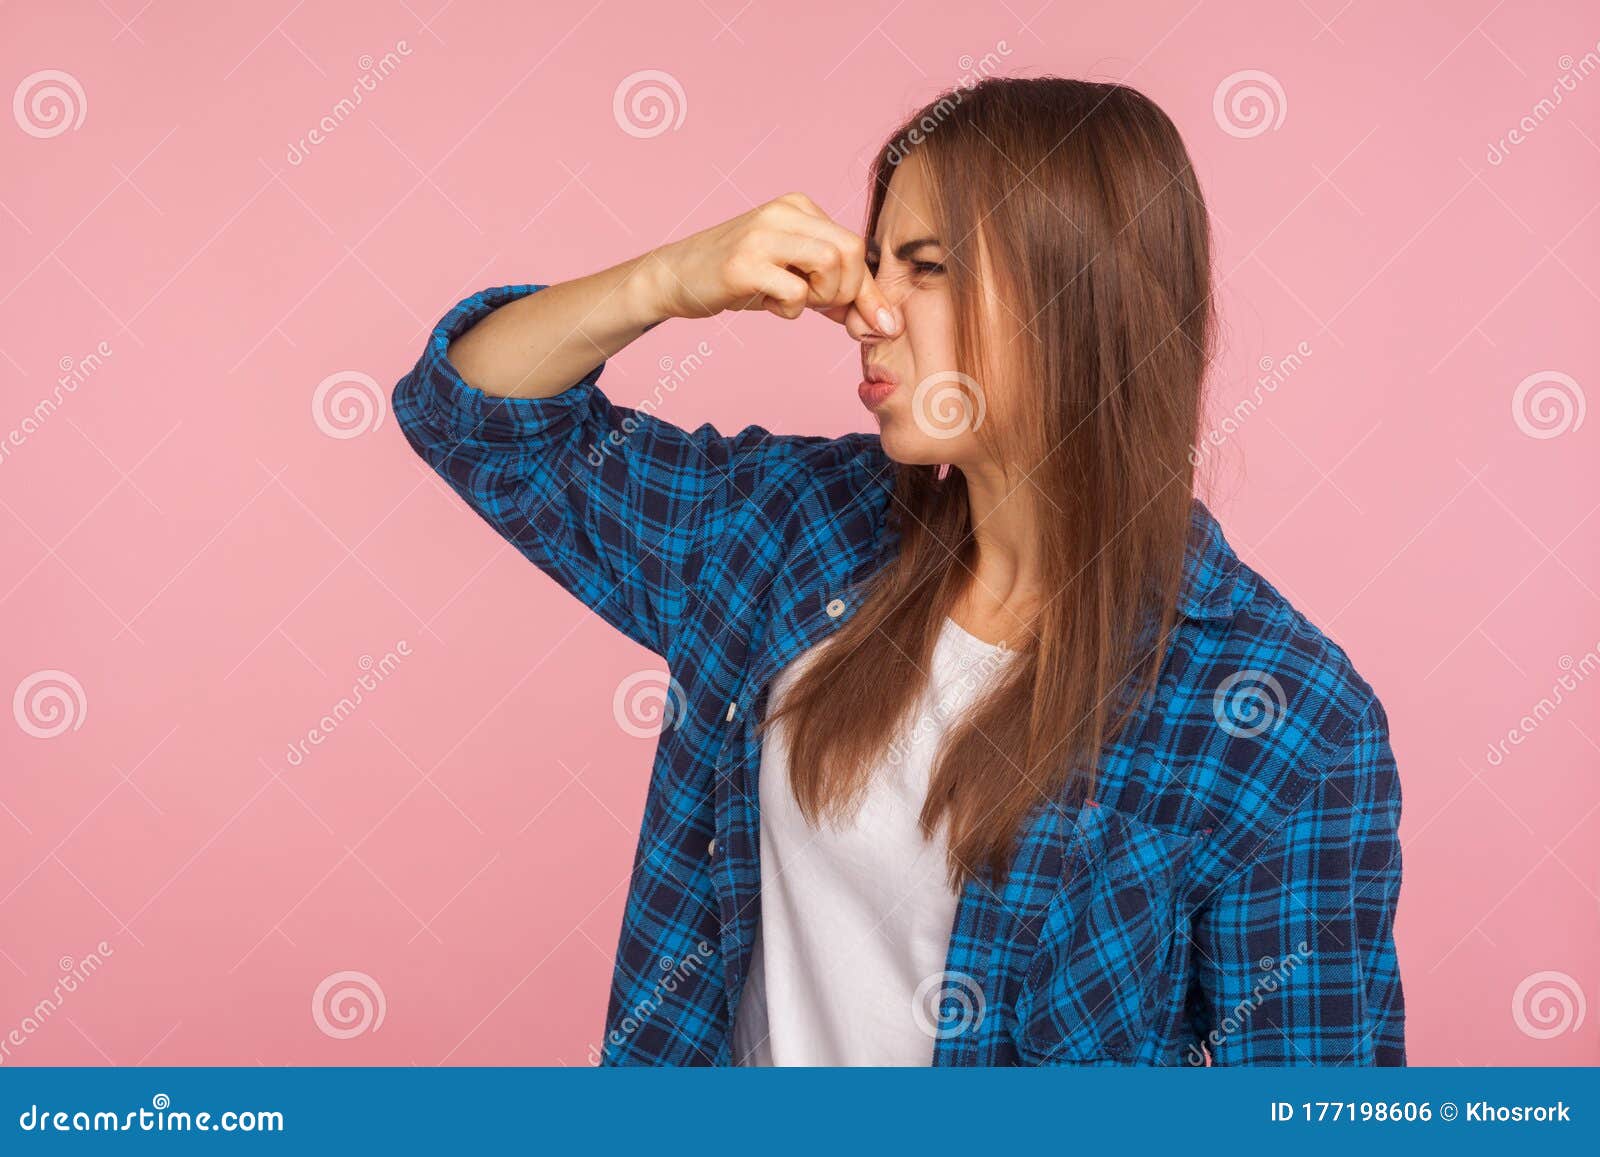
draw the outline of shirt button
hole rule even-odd
[[[827,604],[825,609],[827,614],[830,618],[838,618],[845,611],[845,603],[840,599],[834,598]]]
[[[737,701],[730,701],[726,714],[726,721],[730,722],[734,720],[737,709]]]
[[[716,852],[717,841],[714,837],[708,842],[707,849],[707,853],[708,857],[714,857]]]

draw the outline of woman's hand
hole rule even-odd
[[[856,311],[867,325],[886,335],[897,333],[903,323],[866,268],[864,239],[830,219],[804,194],[790,193],[731,220],[591,275],[547,286],[496,309],[450,343],[446,357],[470,386],[493,396],[540,398],[554,396],[571,386],[600,361],[616,354],[654,325],[670,317],[703,318],[728,310],[766,310],[792,320],[809,307],[842,324]]]
[[[655,311],[666,317],[705,318],[727,310],[764,310],[792,320],[808,309],[815,309],[840,322],[853,306],[869,324],[885,335],[897,332],[900,320],[866,267],[864,238],[833,221],[805,194],[791,192],[728,221],[656,249],[640,260],[638,272],[646,281]]]

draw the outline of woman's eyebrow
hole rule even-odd
[[[935,237],[929,236],[906,241],[895,247],[894,254],[897,259],[904,261],[910,260],[913,254],[919,249],[929,245],[939,246],[943,244]],[[868,241],[867,245],[868,253],[877,254],[881,247],[878,241],[874,238]]]

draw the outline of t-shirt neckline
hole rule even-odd
[[[978,648],[988,652],[994,652],[1004,649],[1003,644],[991,643],[963,628],[953,617],[946,615],[945,620],[946,629],[952,633],[956,638],[970,646]]]

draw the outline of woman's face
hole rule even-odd
[[[910,464],[950,464],[970,471],[986,462],[989,455],[973,433],[989,418],[985,384],[956,369],[956,316],[946,270],[947,250],[935,227],[921,163],[914,153],[895,168],[873,237],[868,239],[867,264],[886,297],[897,307],[904,323],[899,333],[888,337],[871,330],[854,310],[846,318],[847,330],[861,343],[863,369],[862,400],[879,422],[882,448],[892,460]],[[990,314],[998,303],[989,300]]]

